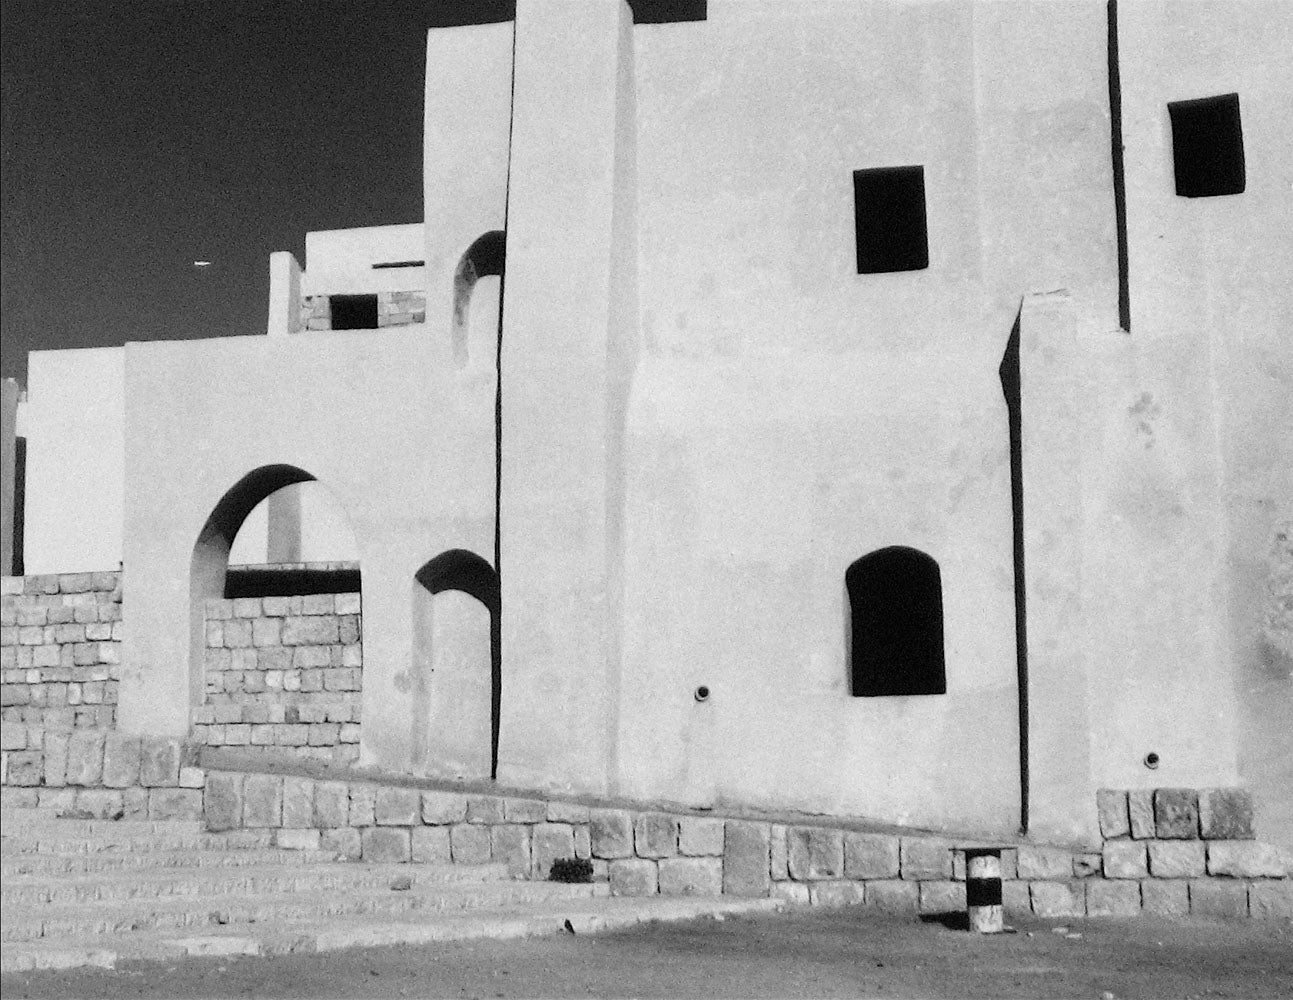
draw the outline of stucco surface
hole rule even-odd
[[[404,263],[422,261],[424,249],[424,229],[422,223],[312,232],[306,234],[305,270],[300,277],[300,295],[372,293],[383,291],[398,291],[422,288],[425,284],[424,266],[373,268],[374,264]]]

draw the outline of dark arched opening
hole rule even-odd
[[[482,278],[492,276],[502,278],[505,268],[505,233],[499,229],[482,234],[464,253],[455,271],[453,294],[452,340],[455,364],[461,368],[467,364],[469,352],[469,331],[472,294],[478,281]]]
[[[501,703],[501,633],[499,577],[493,566],[474,553],[460,548],[444,552],[427,562],[414,576],[420,590],[433,598],[455,590],[474,599],[488,612],[489,706],[489,732],[488,769],[491,780],[497,776],[497,768]],[[433,671],[439,660],[437,651],[432,647],[429,658]],[[458,643],[475,641],[471,635],[451,637]],[[423,645],[432,640],[425,634],[419,640]],[[464,728],[471,726],[471,719],[464,719]],[[434,607],[425,609],[431,615],[435,614]]]
[[[946,694],[941,576],[937,561],[916,549],[896,546],[875,551],[854,562],[844,574],[851,617],[851,690],[855,697]]]

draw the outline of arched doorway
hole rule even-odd
[[[861,697],[946,694],[941,574],[935,559],[913,548],[894,546],[871,552],[850,565],[845,575],[850,615],[851,694]]]

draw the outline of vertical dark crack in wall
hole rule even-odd
[[[1020,329],[1021,310],[1014,323],[999,370],[999,374],[1008,413],[1011,485],[1014,590],[1015,602],[1020,791],[1020,828],[1026,834],[1029,824],[1029,766],[1028,747],[1029,725],[1028,686],[1028,649],[1027,644],[1021,420]]]
[[[1121,98],[1117,0],[1107,0],[1107,63],[1111,134],[1111,150],[1118,263],[1118,308],[1120,327],[1127,332],[1131,331],[1131,318],[1129,280],[1129,262]]]

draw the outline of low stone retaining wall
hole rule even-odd
[[[595,879],[609,882],[612,895],[704,895],[773,896],[804,904],[833,905],[859,903],[892,912],[939,913],[965,910],[964,849],[976,845],[928,836],[872,833],[823,825],[798,825],[647,810],[592,807],[575,803],[275,775],[209,771],[203,798],[208,829],[271,829],[281,847],[334,850],[350,858],[386,862],[503,862],[516,877],[545,879],[555,858],[590,858]],[[1003,851],[1004,901],[1007,910],[1050,918],[1093,916],[1179,915],[1293,917],[1293,880],[1289,879],[1289,859],[1276,849],[1250,841],[1215,841],[1205,845],[1202,870],[1194,877],[1119,868],[1119,855],[1018,844]]]
[[[205,772],[191,764],[195,757],[178,739],[131,737],[111,731],[86,729],[58,731],[7,724],[3,730],[5,748],[2,761],[3,805],[9,808],[41,807],[55,810],[60,815],[108,819],[201,820]]]
[[[358,759],[362,684],[361,607],[359,593],[211,600],[206,605],[205,704],[192,710],[192,737],[196,743],[211,746],[253,746],[293,748],[300,757],[348,764]]]
[[[4,578],[0,612],[0,707],[5,725],[42,726],[57,729],[108,727],[114,725],[120,669],[122,629],[120,574],[116,572],[85,573]]]

